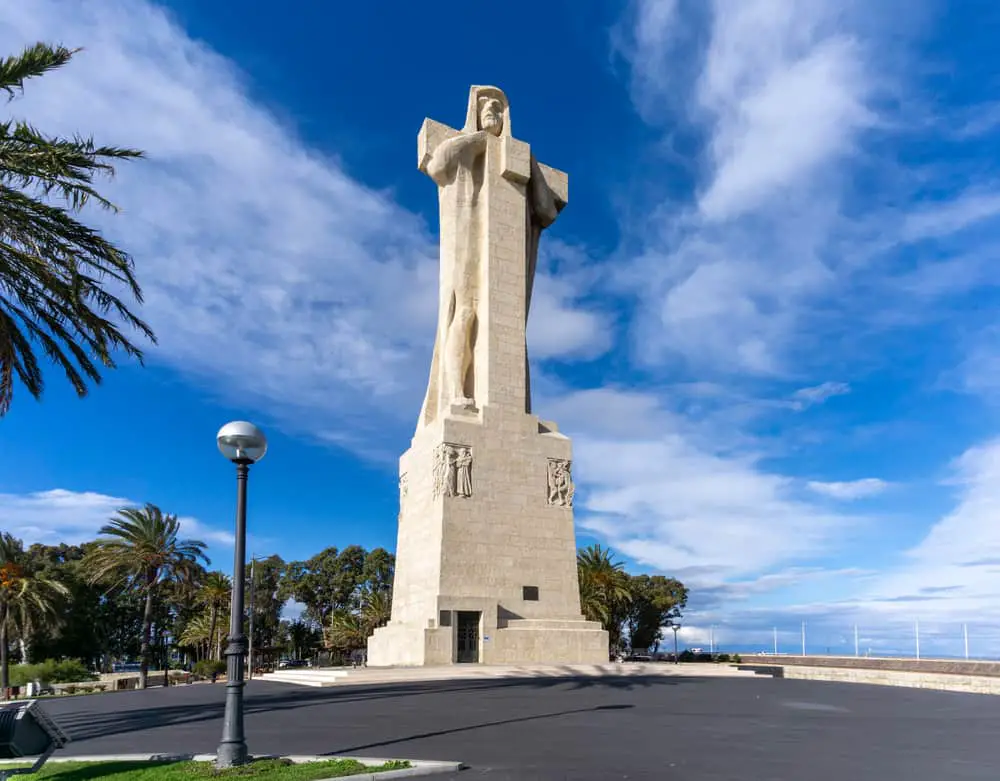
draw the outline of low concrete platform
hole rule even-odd
[[[393,667],[294,669],[265,674],[259,679],[267,682],[319,687],[421,681],[469,680],[521,678],[664,676],[727,677],[756,677],[753,670],[743,670],[724,664],[705,664],[689,663],[677,665],[665,663],[627,663],[600,665],[491,665],[464,664],[418,667]]]

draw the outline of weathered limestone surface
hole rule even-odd
[[[391,622],[368,639],[369,666],[450,664],[459,660],[459,648],[469,640],[459,641],[459,611],[479,613],[474,660],[487,664],[538,663],[607,663],[608,634],[581,616],[576,566],[571,443],[555,426],[531,414],[525,334],[539,237],[569,200],[567,175],[536,162],[528,145],[511,137],[509,103],[495,87],[472,87],[462,132],[426,119],[418,137],[418,167],[438,184],[441,228],[441,276],[438,329],[427,392],[410,449],[400,458],[400,509]]]

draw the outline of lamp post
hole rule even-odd
[[[674,663],[677,664],[679,663],[678,649],[678,633],[681,629],[681,625],[675,622],[671,624],[671,628],[674,634]]]
[[[262,459],[267,449],[267,440],[262,431],[252,424],[244,421],[227,423],[218,431],[217,442],[220,452],[237,466],[237,493],[235,545],[229,638],[225,653],[227,660],[227,677],[223,735],[217,751],[216,765],[221,768],[242,765],[248,759],[244,728],[243,691],[244,685],[244,656],[248,648],[247,637],[243,632],[245,575],[246,509],[248,473],[250,465]]]

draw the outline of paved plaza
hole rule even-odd
[[[446,681],[313,689],[255,681],[247,685],[247,736],[253,753],[336,754],[464,761],[470,768],[451,777],[468,781],[511,779],[656,779],[660,781],[732,781],[736,779],[851,781],[995,779],[1000,771],[1000,698],[924,690],[764,678],[657,677],[557,678]],[[193,685],[46,701],[45,707],[75,739],[66,753],[214,752],[222,729],[223,685]]]

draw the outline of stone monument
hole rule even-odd
[[[399,494],[400,508],[391,621],[368,638],[369,666],[450,664],[608,663],[608,636],[598,623],[587,622],[581,614],[576,559],[570,441],[556,426],[531,414],[526,328],[540,234],[553,223],[568,199],[568,175],[537,162],[528,144],[513,137],[509,102],[496,87],[472,86],[462,131],[426,118],[418,136],[418,168],[437,184],[440,210],[440,284],[438,325],[427,389],[411,446],[400,458]]]

